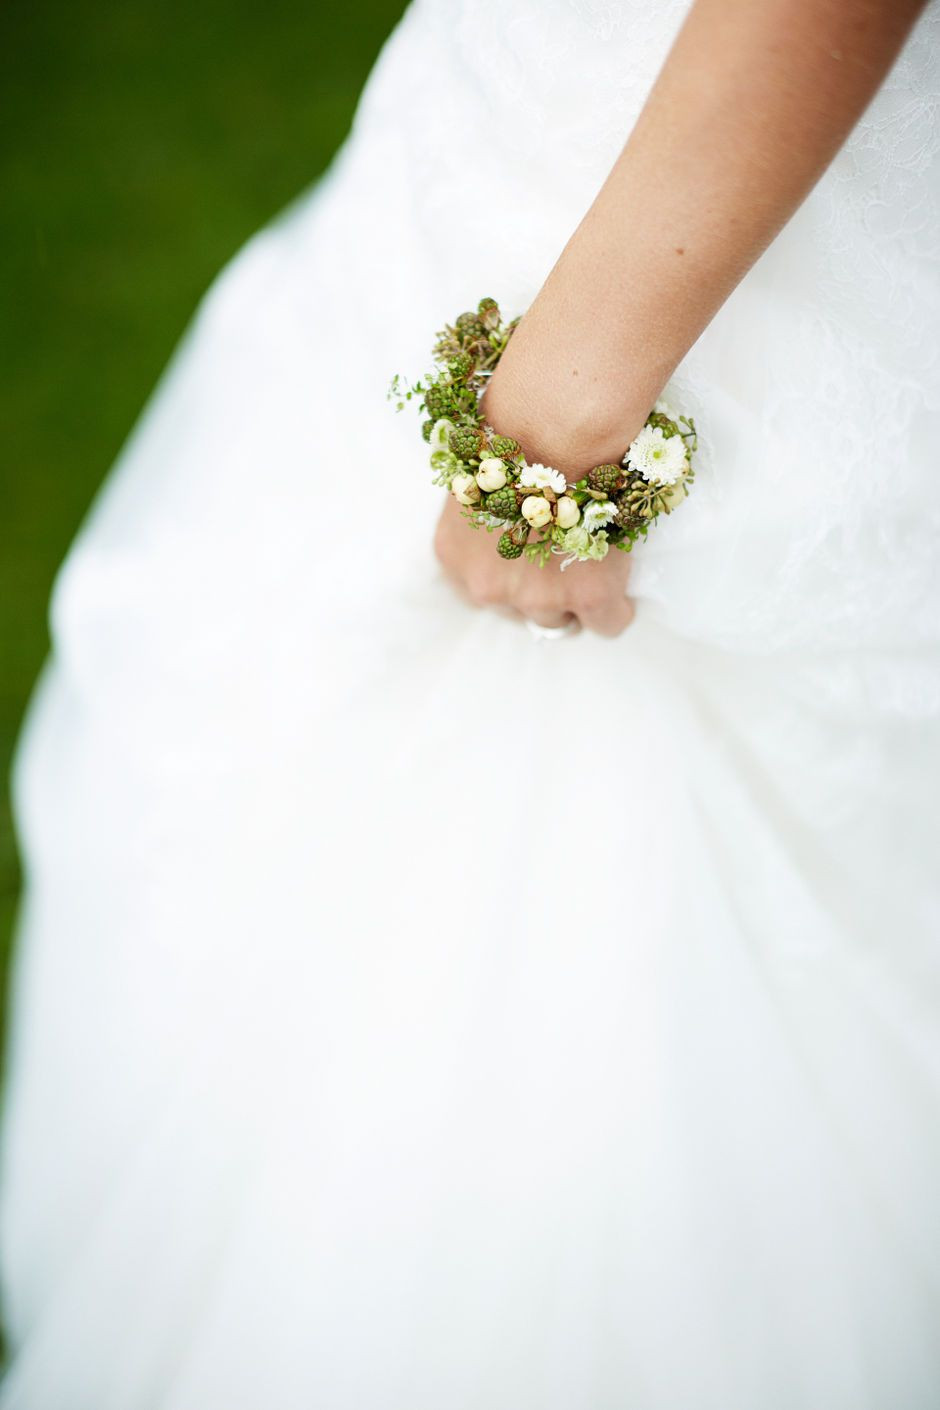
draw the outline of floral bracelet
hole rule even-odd
[[[397,375],[388,391],[400,411],[408,400],[418,398],[435,483],[451,491],[472,526],[501,530],[496,549],[504,559],[528,558],[543,567],[552,554],[563,555],[562,569],[572,562],[603,559],[611,546],[628,552],[662,513],[669,514],[688,493],[694,474],[690,458],[698,446],[694,421],[658,402],[619,463],[599,464],[571,483],[560,470],[527,461],[517,440],[494,432],[480,409],[480,398],[520,319],[504,324],[496,301],[484,297],[475,312],[465,312],[438,333],[432,354],[440,369],[409,386]]]

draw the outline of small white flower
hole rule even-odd
[[[572,497],[565,495],[558,499],[556,505],[556,522],[560,528],[567,529],[577,524],[581,513],[576,501]]]
[[[609,548],[608,537],[606,531],[603,530],[590,536],[590,543],[587,552],[587,557],[596,560],[601,560],[606,556]]]
[[[561,541],[561,548],[566,552],[579,556],[586,553],[590,544],[590,536],[583,525],[577,525],[567,530]]]
[[[521,508],[522,515],[533,528],[542,528],[551,521],[552,515],[551,504],[541,496],[532,495],[525,498],[522,503]]]
[[[535,463],[524,467],[521,473],[519,482],[521,486],[542,489],[549,488],[558,494],[562,494],[568,486],[565,476],[560,472],[550,467]]]
[[[582,523],[565,532],[560,542],[560,551],[567,554],[560,566],[564,569],[575,561],[602,560],[607,554],[609,545],[606,532],[602,530],[594,535],[587,532]]]
[[[481,491],[472,475],[462,473],[455,476],[451,482],[451,491],[460,504],[470,506],[478,503],[481,497]]]
[[[454,423],[446,418],[440,418],[435,423],[430,433],[429,444],[431,451],[448,451],[450,434],[455,428]]]
[[[585,528],[590,532],[594,532],[612,522],[617,514],[616,506],[609,501],[590,500],[584,507],[582,517]]]
[[[625,462],[629,461],[631,467],[649,481],[664,484],[673,484],[682,477],[688,465],[686,448],[680,436],[665,437],[661,427],[644,427],[626,452]]]
[[[483,491],[492,492],[504,487],[507,482],[506,467],[501,459],[494,457],[487,457],[481,461],[479,469],[476,474],[476,482]]]

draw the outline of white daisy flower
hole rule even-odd
[[[629,462],[631,468],[649,481],[664,484],[675,484],[683,475],[688,465],[686,448],[680,436],[665,437],[661,427],[644,427],[626,452],[625,462]]]
[[[584,506],[582,512],[582,521],[586,529],[590,532],[594,532],[613,521],[617,512],[616,507],[609,501],[590,500]]]
[[[538,463],[524,466],[519,480],[520,486],[542,489],[549,488],[558,494],[562,494],[567,487],[567,482],[565,477],[561,472]]]
[[[446,418],[440,418],[435,423],[431,431],[429,441],[431,452],[444,451],[449,451],[449,437],[455,426],[453,422]]]

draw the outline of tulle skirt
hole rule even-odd
[[[746,280],[677,374],[671,395],[698,418],[707,447],[692,498],[637,550],[631,585],[639,613],[624,637],[537,641],[518,623],[463,604],[443,579],[430,546],[440,493],[428,484],[418,428],[383,401],[391,373],[421,371],[435,326],[484,293],[519,312],[539,287],[564,211],[530,250],[429,246],[385,122],[431,20],[409,14],[372,77],[353,138],[321,185],[248,246],[214,286],[61,571],[53,598],[53,648],[17,752],[16,804],[26,865],[0,1211],[12,1360],[0,1401],[5,1410],[459,1410],[821,1410],[928,1410],[940,1395],[940,1066],[936,777],[940,754],[939,583],[921,496],[932,468],[914,435],[889,509],[863,472],[854,482],[794,453],[804,429],[767,398],[776,365],[818,381],[833,344],[822,331],[797,369],[793,350],[821,313],[781,294],[815,238],[812,207]],[[874,386],[843,349],[838,369],[861,398]],[[380,229],[362,218],[377,189],[386,202]],[[754,342],[772,342],[769,368],[755,369]]]

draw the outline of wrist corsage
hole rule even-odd
[[[662,513],[670,513],[686,496],[694,476],[691,458],[698,445],[694,422],[658,401],[619,464],[597,464],[572,484],[558,469],[527,461],[519,443],[511,437],[493,432],[479,401],[519,320],[504,323],[495,300],[481,299],[476,312],[465,312],[439,332],[432,353],[439,368],[411,386],[396,375],[388,392],[400,411],[414,398],[424,414],[423,434],[430,447],[430,464],[435,482],[455,496],[471,526],[500,531],[496,549],[506,560],[525,556],[543,566],[552,554],[563,555],[562,568],[573,562],[603,559],[611,546],[628,552]]]

